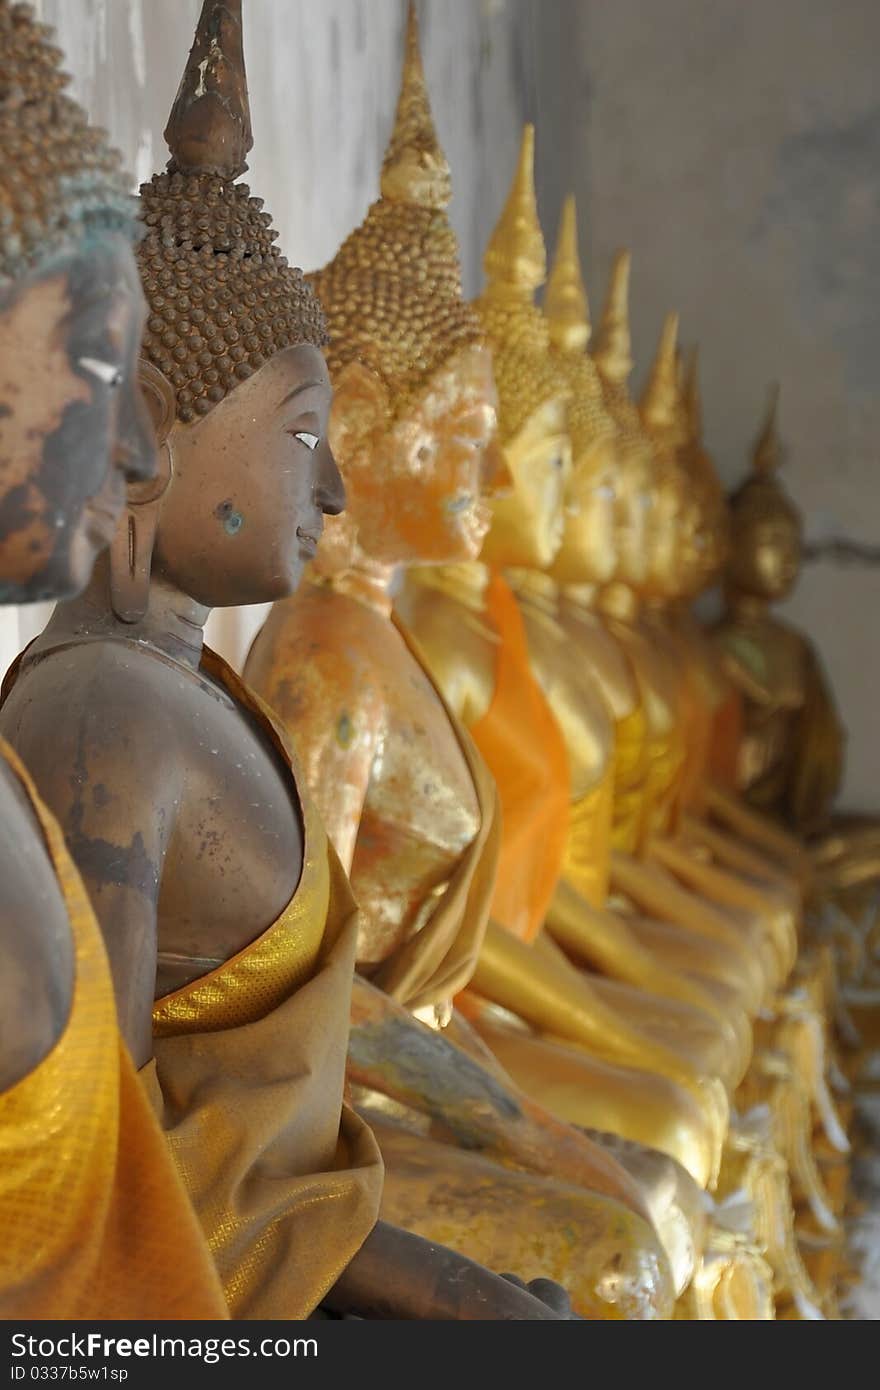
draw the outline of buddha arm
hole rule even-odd
[[[739,796],[713,782],[708,782],[705,791],[707,809],[717,821],[770,855],[786,867],[802,885],[808,886],[811,869],[808,853],[796,836],[785,830],[775,821],[753,808]]]
[[[597,1146],[527,1097],[493,1060],[492,1071],[446,1036],[419,1023],[406,1009],[356,975],[354,982],[348,1072],[351,1079],[431,1116],[433,1137],[449,1140],[529,1171],[540,1173],[615,1198],[640,1215],[646,1215],[640,1191]]]
[[[845,735],[830,688],[819,660],[812,648],[805,647],[805,699],[796,728],[786,799],[788,813],[794,825],[808,832],[825,824],[843,778]]]
[[[324,664],[299,662],[296,667],[264,670],[254,662],[254,671],[264,679],[256,686],[289,732],[300,757],[310,793],[317,806],[330,839],[347,873],[351,870],[374,762],[381,741],[384,713],[376,682],[368,673],[349,670],[342,659],[326,678]]]
[[[757,1012],[767,991],[767,982],[761,964],[755,958],[734,917],[719,907],[702,899],[681,886],[658,865],[646,863],[615,850],[612,855],[612,886],[648,915],[690,930],[718,943],[730,953],[731,962],[738,961],[737,977],[738,986],[743,992],[743,1002],[751,1013]]]
[[[566,1316],[515,1284],[443,1246],[439,1246],[381,1220],[324,1299],[324,1305],[332,1311],[376,1319],[435,1320],[555,1320]]]
[[[643,1035],[619,1014],[598,999],[586,980],[567,962],[519,941],[495,923],[490,922],[472,985],[480,993],[524,1019],[536,1029],[578,1043],[600,1058],[627,1066],[656,1071],[699,1094],[699,1075],[676,1053]]]
[[[37,1068],[63,1032],[65,1016],[70,1004],[70,984],[53,977],[57,975],[46,956],[45,947],[50,944],[41,940],[43,924],[36,915],[32,921],[24,919],[18,903],[11,902],[4,891],[4,871],[7,846],[0,848],[0,956],[4,964],[0,977],[0,1097]]]
[[[785,979],[793,966],[797,951],[796,926],[791,906],[753,882],[723,868],[707,859],[693,855],[679,841],[657,835],[651,839],[648,849],[649,858],[655,859],[689,887],[731,910],[747,913],[757,924],[773,949],[768,958],[772,968],[772,952],[775,952],[779,983]]]
[[[164,720],[145,722],[131,738],[134,721],[108,718],[107,705],[92,699],[93,682],[105,690],[112,682],[115,709],[143,708],[144,692],[115,653],[87,647],[71,651],[63,678],[39,665],[25,672],[4,705],[2,720],[5,733],[28,767],[40,793],[59,822],[70,853],[80,873],[101,927],[112,972],[120,1029],[137,1067],[152,1056],[152,1008],[156,981],[158,900],[164,859],[180,798],[180,760],[173,755],[173,739]]]
[[[793,901],[800,901],[801,885],[795,876],[752,843],[735,834],[723,831],[701,818],[686,814],[682,818],[681,829],[685,843],[690,842],[704,847],[722,863],[756,879],[773,885],[791,897]]]
[[[563,880],[559,883],[546,920],[546,931],[567,953],[583,964],[600,970],[619,980],[704,1009],[716,1016],[722,1016],[716,1000],[695,981],[685,978],[678,972],[664,967],[657,956],[642,946],[623,917],[606,908],[595,908],[582,897],[573,886]]]
[[[0,746],[0,1002],[0,1095],[34,1071],[63,1033],[70,1010],[74,979],[73,938],[66,905],[58,888],[53,867],[42,840],[41,829]]]

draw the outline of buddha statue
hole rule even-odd
[[[677,580],[680,537],[688,529],[690,506],[678,457],[677,418],[672,415],[666,438],[651,437],[626,396],[626,379],[631,365],[626,336],[626,281],[628,261],[619,260],[595,353],[609,408],[617,420],[627,448],[625,472],[643,473],[647,451],[652,451],[649,486],[640,523],[644,539],[641,570],[632,581],[625,552],[621,572],[600,593],[599,606],[606,628],[625,654],[634,678],[643,714],[644,739],[638,752],[639,728],[628,731],[634,749],[627,761],[632,804],[630,845],[612,855],[611,885],[644,912],[709,938],[728,956],[729,969],[736,969],[746,1008],[753,1012],[788,967],[793,948],[791,920],[775,900],[768,906],[749,884],[677,850],[676,842],[663,847],[662,861],[657,846],[678,828],[682,785],[688,757],[681,675],[662,643],[658,643],[646,616],[654,604],[666,602],[669,579]],[[632,529],[630,498],[638,494],[632,486],[622,488],[621,501],[625,529]],[[671,348],[674,354],[674,327],[665,334],[658,360],[665,372]]]
[[[697,731],[691,743],[690,789],[682,783],[676,840],[654,836],[650,851],[675,872],[686,873],[687,855],[700,866],[694,881],[722,903],[740,904],[752,913],[770,913],[777,921],[776,945],[781,964],[793,965],[801,908],[798,880],[782,862],[755,845],[757,826],[744,840],[734,826],[708,826],[703,791],[711,744],[717,737],[719,714],[729,702],[727,678],[689,613],[688,602],[712,576],[714,566],[724,553],[718,482],[713,482],[711,461],[700,443],[695,379],[691,374],[689,412],[676,405],[671,327],[667,327],[643,407],[661,451],[674,448],[687,485],[687,504],[682,510],[678,546],[679,559],[644,610],[644,627],[680,674],[682,717],[688,728]],[[759,1062],[746,1085],[742,1103],[769,1098],[777,1127],[777,1141],[790,1166],[796,1197],[805,1201],[816,1224],[825,1235],[836,1232],[836,1222],[814,1154],[813,1123],[820,1124],[824,1142],[840,1157],[848,1152],[848,1143],[827,1083],[824,1020],[808,1002],[803,989],[804,975],[814,966],[802,956],[794,986],[767,999],[769,1009],[756,1032]]]
[[[777,478],[782,456],[776,420],[778,395],[774,392],[765,424],[754,447],[751,473],[730,498],[732,545],[725,576],[726,611],[713,632],[728,676],[742,696],[745,712],[745,731],[736,772],[737,784],[751,805],[807,838],[825,887],[832,889],[875,879],[880,871],[880,841],[875,820],[835,821],[831,813],[843,771],[845,733],[819,657],[804,635],[772,615],[772,605],[786,598],[797,579],[802,547],[802,517]]]
[[[386,1165],[383,1214],[484,1261],[514,1263],[519,1273],[551,1275],[566,1286],[576,1309],[594,1317],[664,1315],[670,1310],[670,1279],[635,1183],[606,1154],[585,1140],[579,1187],[544,1159],[540,1174],[514,1171],[498,1125],[491,1136],[467,1096],[486,1095],[485,1114],[503,1102],[515,1130],[525,1109],[536,1114],[449,1004],[471,977],[485,931],[499,848],[495,788],[472,742],[442,698],[410,636],[392,612],[390,589],[396,566],[473,558],[490,520],[482,490],[492,457],[496,393],[479,317],[462,299],[456,240],[446,217],[451,177],[431,117],[411,10],[400,98],[382,173],[381,196],[313,283],[326,309],[332,339],[328,357],[334,392],[329,434],[346,483],[348,510],[328,526],[307,581],[293,598],[276,603],[248,656],[245,676],[278,713],[297,743],[309,781],[362,908],[348,1069],[376,1126]],[[553,1121],[550,1128],[570,1146],[572,1134]],[[301,645],[311,653],[307,665],[294,661]],[[420,1019],[448,1025],[432,1033]]]
[[[160,450],[158,475],[132,486],[107,561],[100,561],[83,596],[62,604],[9,679],[1,723],[56,814],[96,909],[110,958],[120,1023],[214,1257],[233,1318],[308,1317],[317,1305],[374,1316],[554,1319],[563,1315],[516,1284],[377,1219],[382,1164],[369,1128],[342,1101],[357,920],[350,892],[282,731],[256,697],[202,643],[210,607],[269,599],[291,591],[317,544],[325,515],[340,511],[345,495],[326,437],[331,390],[321,349],[327,337],[321,307],[301,275],[278,252],[269,216],[238,180],[251,142],[238,3],[206,1],[166,133],[172,157],[168,169],[141,188],[145,235],[136,252],[148,305],[142,373]]]
[[[4,1018],[0,1051],[0,1216],[4,1234],[0,1259],[0,1317],[15,1320],[225,1318],[227,1306],[205,1241],[119,1032],[110,971],[97,922],[57,824],[17,754],[0,738],[0,999]],[[136,384],[136,358],[144,311],[133,252],[137,222],[118,154],[70,96],[51,29],[36,22],[30,6],[0,0],[0,159],[3,211],[0,235],[0,594],[6,604],[68,596],[84,586],[124,504],[126,480],[144,485],[154,470],[154,448]]]

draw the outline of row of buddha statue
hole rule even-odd
[[[0,711],[0,927],[4,957],[0,1062],[0,1310],[5,1317],[104,1318],[760,1319],[834,1317],[853,1270],[846,1244],[854,1077],[870,1046],[871,1007],[854,1019],[841,983],[858,936],[861,985],[874,983],[860,909],[879,876],[875,826],[832,820],[843,738],[822,670],[806,638],[771,615],[799,568],[800,517],[778,481],[779,442],[771,413],[748,479],[728,503],[703,442],[696,359],[684,367],[670,314],[639,406],[630,397],[629,256],[618,255],[599,328],[592,337],[572,199],[566,202],[550,277],[535,199],[531,126],[485,258],[485,288],[473,304],[463,297],[448,164],[436,135],[410,6],[400,95],[376,201],[327,266],[307,277],[286,262],[263,204],[240,180],[252,141],[238,0],[206,0],[165,134],[171,160],[131,200],[117,154],[67,93],[60,54],[26,5],[0,0],[0,589],[5,603],[60,599],[49,624],[7,672]],[[203,642],[211,609],[266,601],[273,606],[239,675]],[[692,602],[723,576],[728,609],[711,632],[695,619]]]

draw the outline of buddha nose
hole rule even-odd
[[[323,514],[334,516],[344,511],[346,504],[346,496],[345,487],[337,464],[329,445],[325,444],[322,448],[316,491],[316,502]]]

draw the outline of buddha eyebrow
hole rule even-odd
[[[317,380],[303,382],[294,388],[279,402],[278,409],[282,408],[291,400],[298,395],[308,390],[322,387],[324,383]]]

